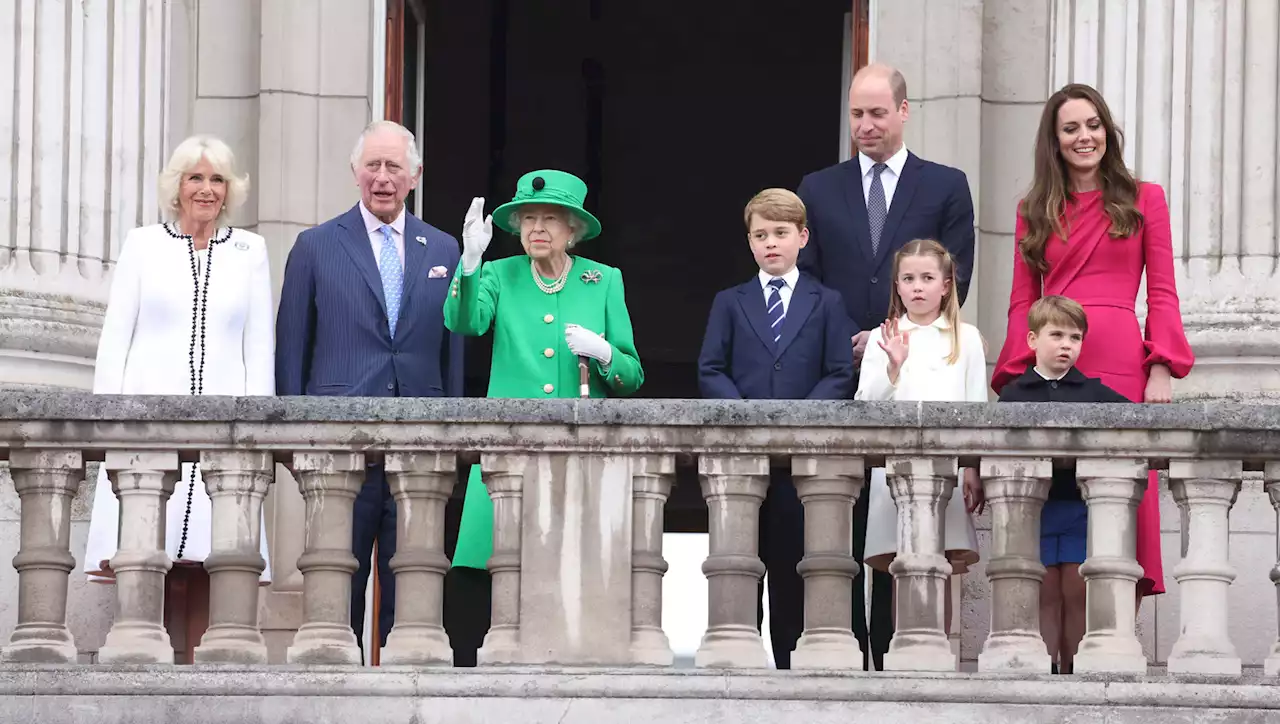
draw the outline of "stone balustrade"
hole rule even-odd
[[[355,664],[361,660],[349,619],[352,505],[368,460],[383,460],[398,508],[397,619],[382,654],[384,663],[447,667],[452,655],[441,623],[444,571],[443,508],[463,466],[479,462],[494,503],[492,626],[479,654],[481,665],[669,666],[673,656],[661,626],[663,508],[673,487],[677,459],[695,462],[709,512],[708,623],[695,665],[708,668],[762,668],[768,659],[756,622],[758,513],[773,467],[789,464],[805,513],[805,628],[792,661],[795,667],[855,672],[863,656],[850,630],[852,586],[862,583],[851,553],[852,510],[869,467],[884,466],[899,513],[899,554],[894,563],[897,628],[885,666],[895,672],[951,671],[956,665],[944,631],[944,589],[950,569],[942,551],[944,511],[961,467],[978,467],[992,511],[992,546],[983,552],[992,586],[991,631],[978,663],[981,672],[1046,673],[1050,663],[1039,637],[1039,516],[1054,465],[1074,465],[1090,513],[1089,558],[1081,569],[1087,585],[1087,631],[1075,664],[1081,673],[1145,673],[1146,662],[1135,634],[1135,512],[1150,469],[1167,470],[1185,528],[1186,550],[1169,583],[1183,590],[1182,628],[1168,665],[1171,673],[1240,675],[1241,665],[1227,631],[1227,591],[1233,579],[1226,520],[1246,470],[1263,470],[1272,502],[1280,509],[1280,409],[1222,405],[1138,406],[772,402],[125,397],[24,393],[0,399],[0,457],[7,458],[21,504],[18,622],[1,660],[10,663],[72,663],[77,650],[66,625],[68,572],[76,565],[67,534],[71,500],[87,460],[105,462],[124,517],[116,558],[118,614],[101,654],[102,662],[171,664],[172,650],[163,627],[164,512],[182,461],[200,460],[212,505],[210,626],[196,651],[197,663],[253,665],[267,662],[257,618],[260,512],[277,461],[291,468],[306,504],[303,556],[304,620],[286,657],[293,664]],[[1268,674],[1280,671],[1279,652],[1268,661]]]

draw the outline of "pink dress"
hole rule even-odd
[[[1042,275],[1024,262],[1016,249],[1006,340],[996,364],[991,387],[996,391],[1024,372],[1035,357],[1026,344],[1028,308],[1044,294],[1071,297],[1087,310],[1089,329],[1076,367],[1087,376],[1099,378],[1107,385],[1135,402],[1142,402],[1151,364],[1165,364],[1177,379],[1189,373],[1195,359],[1184,332],[1176,287],[1169,211],[1163,190],[1158,184],[1140,184],[1137,207],[1145,219],[1135,235],[1115,240],[1109,236],[1110,221],[1104,211],[1100,191],[1077,194],[1067,207],[1068,241],[1052,235],[1045,249],[1050,270]],[[1157,476],[1153,473],[1138,511],[1137,560],[1145,572],[1138,589],[1146,596],[1165,592],[1162,569]],[[1140,329],[1134,307],[1144,268],[1147,274],[1147,316],[1145,330]],[[1015,237],[1021,241],[1028,229],[1020,213]]]

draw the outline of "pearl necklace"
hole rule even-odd
[[[538,272],[535,261],[531,260],[530,265],[532,275],[535,282],[541,291],[547,294],[555,294],[562,290],[566,282],[573,264],[573,257],[568,257],[561,273],[554,282],[550,284],[546,283]]]

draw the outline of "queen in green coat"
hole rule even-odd
[[[474,199],[464,222],[462,255],[444,308],[445,325],[453,332],[477,337],[493,329],[493,349],[488,398],[578,398],[580,390],[579,356],[589,359],[589,394],[594,398],[632,395],[643,383],[643,372],[634,341],[620,270],[570,253],[577,243],[599,236],[601,223],[583,207],[588,187],[573,174],[552,170],[530,172],[518,179],[515,197],[483,219],[484,198]],[[453,566],[484,570],[492,551],[492,504],[477,466],[471,467]],[[526,254],[485,263],[481,258],[490,243],[493,223],[519,237]]]

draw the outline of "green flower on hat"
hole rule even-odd
[[[505,231],[518,236],[520,232],[518,226],[511,226],[510,219],[512,212],[527,204],[545,204],[563,207],[575,214],[585,223],[586,229],[580,240],[592,239],[601,233],[601,225],[598,219],[582,207],[588,191],[585,183],[573,174],[556,170],[540,170],[525,174],[518,180],[515,196],[511,201],[498,207],[492,214],[494,224]]]

